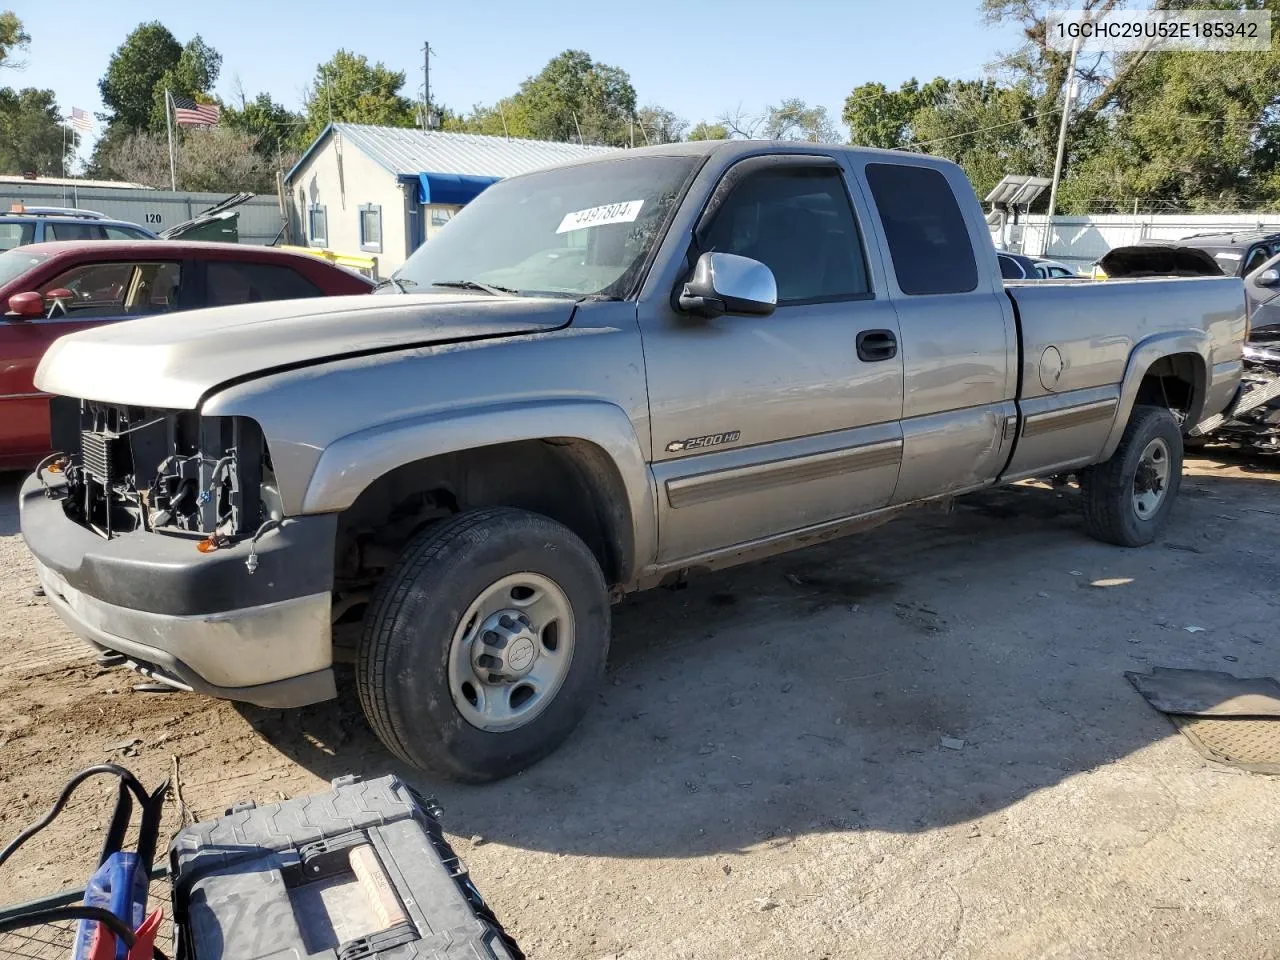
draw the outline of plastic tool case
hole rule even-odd
[[[439,830],[438,809],[393,775],[365,782],[349,777],[333,781],[332,791],[257,808],[253,803],[238,804],[222,818],[192,825],[176,835],[170,848],[177,955],[186,960],[398,960],[455,960],[522,960],[522,954],[488,910]]]

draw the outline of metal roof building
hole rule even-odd
[[[344,254],[374,256],[381,274],[387,274],[446,223],[456,211],[493,183],[503,178],[570,161],[612,152],[613,148],[411,129],[337,123],[328,125],[284,179],[293,212],[295,239]]]

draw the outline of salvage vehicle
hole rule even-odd
[[[0,253],[0,301],[9,309],[0,319],[0,469],[29,469],[50,451],[49,397],[32,384],[37,364],[50,344],[62,335],[112,322],[209,306],[326,295],[348,295],[371,291],[372,282],[349,271],[307,257],[266,248],[231,244],[145,240],[138,242],[67,241],[35,244]]]
[[[662,145],[533,172],[493,184],[391,276],[383,295],[195,311],[180,324],[148,319],[62,338],[43,359],[35,382],[57,399],[53,436],[61,453],[21,488],[21,528],[52,606],[75,631],[120,660],[172,685],[276,708],[334,698],[335,668],[354,634],[355,685],[369,723],[394,755],[420,768],[475,782],[510,775],[551,752],[581,720],[605,668],[612,602],[629,593],[868,528],[914,506],[1029,477],[1078,477],[1086,531],[1106,543],[1139,547],[1161,535],[1180,486],[1183,428],[1225,409],[1239,387],[1245,319],[1239,278],[1004,284],[981,208],[960,166],[926,155],[810,144],[737,141]]]

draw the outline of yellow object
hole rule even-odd
[[[323,248],[286,245],[281,245],[277,249],[314,256],[333,264],[353,269],[372,277],[376,277],[376,268],[377,264],[375,258],[342,254]]]

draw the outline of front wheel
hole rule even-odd
[[[1119,445],[1110,460],[1082,471],[1079,475],[1086,527],[1091,536],[1104,542],[1130,547],[1148,545],[1163,532],[1180,485],[1183,462],[1183,440],[1179,424],[1171,412],[1163,407],[1136,406]]]
[[[492,508],[461,514],[418,535],[383,579],[371,602],[357,656],[357,685],[362,707],[376,734],[393,753],[415,767],[477,783],[509,776],[549,754],[569,735],[588,707],[604,669],[610,633],[610,607],[604,578],[594,555],[573,532],[546,517],[516,509]]]

